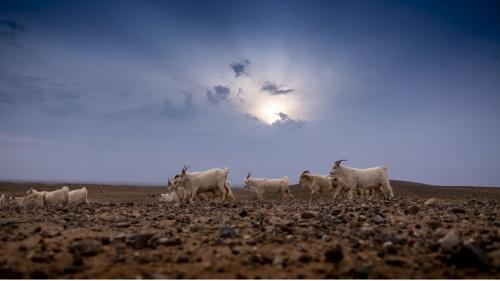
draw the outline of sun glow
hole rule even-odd
[[[276,121],[280,119],[279,114],[281,112],[289,112],[289,109],[285,102],[281,102],[273,101],[269,101],[264,103],[259,107],[258,117],[264,121],[266,123],[270,125],[274,123]]]

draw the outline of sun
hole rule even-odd
[[[276,121],[280,119],[279,113],[282,112],[287,112],[287,107],[285,103],[281,103],[274,101],[268,101],[260,106],[259,115],[258,117],[268,124],[271,125]]]

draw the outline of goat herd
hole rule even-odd
[[[332,166],[330,175],[311,174],[309,171],[305,171],[300,175],[299,182],[301,186],[307,186],[310,190],[310,201],[314,194],[320,194],[326,191],[334,191],[333,200],[340,194],[350,199],[356,194],[372,197],[377,196],[382,196],[387,199],[393,199],[393,191],[390,185],[386,166],[375,167],[366,169],[359,169],[341,165],[344,160],[337,160]],[[212,169],[201,172],[187,172],[189,166],[184,166],[181,171],[172,180],[168,179],[167,194],[161,194],[160,201],[165,202],[185,202],[204,197],[213,199],[219,197],[223,200],[236,200],[228,180],[229,169]],[[38,191],[34,189],[28,190],[25,197],[12,197],[2,194],[0,198],[0,206],[13,203],[19,206],[38,205],[59,205],[88,203],[87,196],[87,191],[85,187],[71,191],[66,185],[59,189],[54,191]],[[244,180],[245,188],[254,191],[258,199],[263,199],[265,193],[278,193],[282,200],[295,198],[290,190],[288,177],[276,179],[255,178],[249,173]]]
[[[326,191],[335,191],[333,198],[335,199],[340,194],[352,199],[355,194],[365,195],[370,197],[383,195],[384,198],[393,199],[393,191],[388,178],[388,170],[386,166],[375,167],[366,169],[359,169],[341,165],[342,162],[348,160],[337,160],[333,165],[331,169],[330,175],[326,175],[312,174],[308,171],[304,171],[300,176],[299,181],[300,185],[307,186],[310,190],[310,201],[315,193],[320,194]],[[172,180],[168,179],[167,194],[161,194],[160,201],[168,202],[183,201],[191,201],[202,196],[207,196],[213,198],[220,196],[223,201],[227,199],[235,200],[228,178],[229,169],[212,169],[201,172],[187,172],[189,167],[185,165],[182,169],[180,174],[177,174]],[[249,189],[255,192],[257,198],[262,199],[265,193],[279,193],[282,200],[295,198],[290,190],[288,177],[276,179],[258,178],[253,178],[249,172],[247,176],[244,180],[245,189]]]

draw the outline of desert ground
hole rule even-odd
[[[342,199],[332,200],[330,194],[319,196],[309,203],[309,191],[299,186],[290,187],[297,200],[282,203],[274,195],[263,201],[256,200],[251,192],[241,189],[234,189],[237,202],[197,202],[189,204],[158,203],[159,194],[165,192],[165,187],[152,187],[59,183],[45,184],[0,182],[0,193],[22,195],[30,187],[40,190],[52,190],[67,184],[71,189],[85,185],[88,189],[90,205],[59,207],[48,206],[27,208],[9,206],[0,208],[0,278],[7,278],[459,278],[500,278],[500,188],[468,187],[440,187],[400,181],[391,181],[396,197],[391,201],[357,198],[351,201]],[[436,198],[434,205],[423,204],[430,198]]]

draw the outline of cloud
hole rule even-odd
[[[74,85],[53,81],[49,79],[33,76],[16,76],[0,75],[0,105],[15,106],[35,106],[50,115],[57,116],[68,116],[83,110],[84,106],[81,104],[79,95],[77,93],[79,90]]]
[[[273,122],[272,126],[284,128],[289,130],[296,131],[302,128],[305,122],[299,119],[294,119],[285,113],[281,112],[277,113],[277,114],[280,118]]]
[[[173,102],[169,99],[165,98],[159,103],[147,104],[138,107],[126,109],[104,114],[104,116],[113,119],[140,117],[151,119],[160,119],[165,118],[173,120],[185,120],[194,116],[196,111],[193,101],[192,93],[183,92],[184,96],[182,103],[178,104]]]
[[[14,45],[18,45],[17,40],[20,33],[24,32],[24,25],[12,20],[0,20],[0,38],[3,38],[7,40],[12,44]]]
[[[244,60],[236,61],[230,64],[230,66],[233,70],[235,72],[235,76],[236,78],[240,76],[241,75],[248,75],[247,69],[250,64],[250,61],[247,59],[242,59]]]
[[[47,80],[42,78],[30,76],[12,76],[0,75],[0,104],[31,104],[44,102],[47,98],[43,84]]]
[[[219,104],[221,101],[228,100],[230,95],[230,89],[227,87],[220,85],[218,85],[214,87],[213,91],[211,90],[207,90],[207,98],[210,103],[210,104],[215,105]]]
[[[27,145],[59,145],[63,144],[63,143],[56,141],[49,140],[36,138],[28,136],[7,135],[1,134],[0,135],[0,143],[10,144]]]
[[[280,88],[282,87],[275,84],[268,81],[267,80],[261,88],[261,91],[265,91],[270,93],[272,95],[278,95],[287,94],[294,91],[294,89]]]

